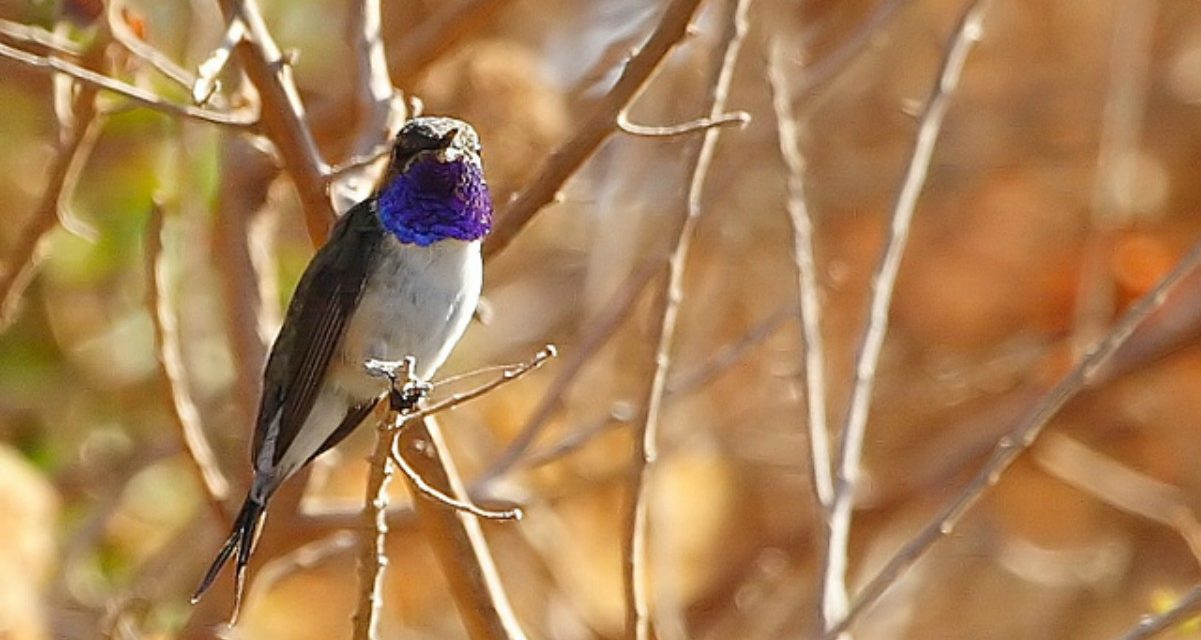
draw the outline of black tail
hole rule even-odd
[[[235,598],[230,620],[231,625],[235,622],[238,615],[245,583],[245,572],[253,549],[257,531],[263,518],[266,507],[249,494],[234,522],[231,533],[208,570],[199,586],[191,597],[191,603],[196,604],[213,583],[223,567],[235,553]]]

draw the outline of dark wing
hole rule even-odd
[[[321,386],[323,377],[364,289],[373,258],[383,237],[383,230],[369,200],[355,206],[341,218],[332,231],[330,240],[317,252],[302,276],[289,306],[285,320],[269,357],[264,376],[264,385],[255,432],[252,461],[257,457],[275,417],[279,413],[279,432],[276,438],[273,462],[277,463],[293,441],[311,410]]]

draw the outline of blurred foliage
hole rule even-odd
[[[852,551],[852,584],[857,584],[950,498],[1041,388],[1201,235],[1201,5],[1193,0],[995,1],[950,109],[911,234],[878,379]],[[222,213],[242,208],[224,188],[256,168],[229,149],[233,133],[140,110],[104,95],[109,114],[69,204],[71,218],[96,231],[93,239],[56,227],[15,323],[0,334],[0,626],[3,638],[200,637],[185,599],[223,536],[176,435],[156,356],[147,295],[145,233],[155,197],[165,211],[164,248],[192,394],[228,477],[244,483],[250,425],[240,420],[239,354],[230,327],[258,328],[231,299],[228,246],[215,240]],[[844,69],[814,87],[807,73],[843,51],[885,1],[758,0],[730,101],[755,119],[722,134],[687,279],[671,378],[683,379],[797,300],[792,234],[765,67],[772,39],[784,44],[807,164],[806,196],[816,222],[833,425],[841,422],[871,273],[915,132],[913,117],[930,87],[960,3],[947,0],[906,1]],[[855,629],[861,638],[1093,638],[1114,636],[1198,581],[1196,508],[1201,485],[1201,353],[1196,346],[1201,284],[1192,281],[1162,314],[1183,332],[1120,378],[1070,404],[1048,433],[1069,438],[1176,497],[1176,521],[1157,521],[1133,511],[1091,467],[1072,467],[1041,443],[1014,467],[953,536],[937,545]],[[794,637],[813,628],[820,525],[809,489],[800,332],[791,315],[706,384],[671,397],[665,415],[651,510],[656,625],[661,639]],[[583,446],[540,465],[526,462],[484,486],[484,494],[526,504],[524,522],[485,527],[519,618],[532,638],[615,638],[622,633],[620,516],[632,442],[624,426],[651,372],[651,295],[646,293],[564,396],[534,451],[595,427]],[[615,135],[486,273],[490,323],[473,325],[444,374],[523,359],[549,341],[569,357],[632,272],[663,255],[679,217],[697,137],[652,139]],[[429,66],[400,83],[431,112],[463,116],[482,133],[486,167],[500,204],[520,188],[606,89],[627,53],[656,24],[659,4],[638,0],[515,0],[456,36]],[[331,163],[348,153],[358,119],[346,4],[332,0],[264,1],[267,22],[283,48],[297,50],[296,74],[321,151]],[[4,257],[36,209],[59,136],[49,75],[0,59],[0,256]],[[292,571],[250,594],[239,638],[345,637],[357,587],[352,555],[341,551]],[[384,637],[463,637],[444,580],[417,527],[399,523],[390,534]],[[563,361],[445,417],[455,455],[469,480],[481,476],[526,423],[563,365]],[[247,227],[271,318],[285,303],[311,252],[292,187],[279,176]],[[720,30],[709,7],[630,112],[638,123],[675,123],[698,117],[712,70],[706,67]],[[221,39],[214,2],[130,2],[148,42],[193,69]],[[314,471],[306,503],[360,505],[370,430],[364,429]],[[80,17],[91,2],[0,0],[0,16],[85,42],[95,34]],[[384,2],[384,39],[391,52],[449,3]],[[112,52],[108,72],[178,101],[185,94],[136,59]],[[1103,160],[1111,126],[1127,133],[1111,164]],[[1149,30],[1130,20],[1137,3],[1153,13]],[[297,530],[296,545],[322,537]]]

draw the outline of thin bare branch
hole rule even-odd
[[[855,364],[855,379],[843,428],[833,500],[830,511],[830,534],[822,570],[822,627],[828,631],[835,622],[846,617],[848,602],[846,585],[847,557],[853,512],[854,498],[879,357],[888,327],[888,316],[895,284],[917,202],[923,188],[933,151],[942,123],[968,54],[980,35],[986,0],[971,0],[962,13],[949,43],[935,84],[923,110],[911,158],[893,209],[886,243],[872,278],[869,308]]]
[[[744,111],[736,111],[720,115],[714,118],[700,118],[674,125],[654,126],[641,125],[630,121],[628,115],[628,109],[623,109],[617,116],[617,126],[623,132],[631,135],[643,137],[675,137],[705,130],[713,127],[732,126],[744,127],[751,122],[751,115]]]
[[[398,85],[409,89],[420,73],[439,57],[454,47],[471,34],[487,26],[492,18],[502,9],[510,4],[512,0],[460,0],[456,2],[438,3],[440,8],[437,12],[406,33],[404,38],[390,47],[388,58]]]
[[[367,166],[385,157],[391,151],[391,146],[387,144],[380,144],[359,155],[354,155],[340,163],[329,168],[326,174],[326,179],[331,182],[335,181],[344,175]]]
[[[777,136],[781,155],[788,170],[789,196],[787,206],[793,230],[794,261],[797,269],[799,309],[804,345],[806,401],[811,464],[810,477],[816,499],[824,514],[827,527],[833,499],[828,420],[826,397],[824,342],[821,331],[821,293],[818,285],[816,261],[814,257],[813,224],[805,197],[805,161],[799,145],[799,129],[791,104],[791,97],[786,78],[781,41],[772,40],[767,70],[777,124]]]
[[[246,37],[246,28],[244,22],[239,19],[229,20],[221,43],[206,58],[197,68],[196,81],[191,91],[193,101],[198,104],[204,104],[220,90],[220,83],[216,78],[228,63],[235,46]]]
[[[468,391],[456,394],[446,399],[420,409],[405,417],[409,420],[419,420],[449,410],[486,394],[496,388],[513,381],[540,367],[547,361],[557,356],[557,348],[553,345],[547,345],[537,353],[531,360],[511,366],[502,371],[500,376],[486,383]]]
[[[152,211],[146,233],[147,304],[153,321],[157,354],[164,382],[164,393],[168,397],[173,422],[190,461],[205,490],[208,504],[221,522],[229,522],[229,517],[224,508],[224,500],[229,494],[229,483],[221,471],[202,425],[199,412],[191,396],[178,331],[162,239],[164,223],[162,212],[156,203]]]
[[[485,509],[477,506],[468,501],[455,499],[429,484],[413,469],[398,449],[394,440],[390,455],[393,461],[402,471],[413,487],[419,494],[432,501],[452,509],[471,514],[485,519],[496,520],[520,520],[523,516],[522,510],[517,507],[507,509],[500,511]],[[398,429],[403,428],[404,416],[398,416],[397,421],[391,428]]]
[[[196,78],[192,73],[176,63],[165,54],[146,42],[133,31],[127,21],[125,14],[128,9],[122,0],[112,0],[108,3],[106,14],[108,28],[114,40],[131,53],[149,64],[163,75],[189,91],[195,86]]]
[[[484,247],[485,257],[491,257],[501,252],[542,208],[553,201],[563,186],[617,127],[617,117],[639,94],[667,54],[685,37],[700,0],[671,0],[657,26],[647,41],[628,62],[613,87],[598,102],[590,116],[582,122],[568,139],[543,162],[532,181],[522,189],[498,217],[492,232]]]
[[[1168,610],[1157,615],[1146,615],[1141,618],[1137,625],[1120,637],[1120,640],[1144,640],[1154,637],[1175,626],[1186,622],[1201,610],[1201,584],[1197,584]]]
[[[40,263],[43,239],[54,227],[65,204],[72,197],[82,167],[91,153],[101,128],[102,118],[97,115],[95,103],[98,89],[85,85],[73,98],[70,109],[72,123],[64,128],[56,153],[49,169],[49,180],[44,188],[37,208],[18,236],[0,276],[0,330],[7,327],[15,317],[22,295],[35,274]],[[96,49],[88,53],[89,60],[95,60],[101,53]]]
[[[247,35],[235,45],[234,52],[247,76],[258,92],[261,103],[261,114],[263,130],[279,152],[285,169],[289,173],[297,192],[310,238],[316,247],[323,244],[335,219],[335,214],[325,189],[325,165],[307,122],[306,112],[295,84],[291,68],[271,36],[255,0],[219,0],[226,22],[239,20],[245,24]]]
[[[849,67],[849,66],[888,25],[891,20],[913,0],[881,0],[874,8],[871,13],[835,50],[803,69],[797,85],[794,89],[796,96],[803,100],[810,98],[817,89],[826,85]]]
[[[1096,170],[1092,191],[1089,225],[1083,256],[1073,330],[1073,345],[1078,353],[1102,335],[1118,304],[1116,287],[1113,281],[1109,263],[1117,232],[1134,222],[1137,185],[1135,163],[1130,160],[1138,151],[1147,109],[1152,74],[1151,65],[1158,11],[1157,0],[1125,0],[1116,4],[1116,14],[1113,20],[1108,94],[1104,106]]]
[[[584,368],[615,333],[655,276],[663,271],[663,263],[649,262],[632,273],[617,289],[611,298],[601,308],[605,310],[582,331],[582,337],[567,361],[558,367],[556,375],[520,431],[479,480],[485,482],[504,474],[526,453],[561,406],[565,395]]]
[[[379,412],[376,445],[369,459],[370,467],[362,516],[362,529],[360,533],[358,552],[358,565],[360,576],[358,604],[352,620],[353,624],[352,639],[357,640],[375,640],[378,636],[379,613],[383,605],[384,570],[387,565],[386,544],[387,524],[385,515],[388,502],[387,488],[394,474],[390,452],[396,441],[397,433],[391,413]]]
[[[1066,435],[1053,433],[1043,437],[1043,442],[1033,452],[1033,457],[1042,469],[1066,483],[1118,509],[1174,529],[1189,547],[1196,559],[1201,563],[1201,525],[1182,490],[1144,474],[1105,455]]]
[[[1031,445],[1049,422],[1067,402],[1084,390],[1105,379],[1105,368],[1122,345],[1165,301],[1185,278],[1201,267],[1201,242],[1198,242],[1154,288],[1139,299],[1101,341],[1088,350],[1087,355],[1066,374],[1009,433],[998,441],[990,458],[958,495],[929,523],[897,552],[857,595],[846,617],[830,628],[823,637],[828,640],[849,627],[856,617],[878,600],[883,593],[938,540],[952,532],[961,518],[1000,478],[1017,457]]]
[[[171,102],[151,92],[95,72],[64,60],[39,56],[0,44],[0,56],[34,68],[66,74],[84,83],[122,96],[146,108],[173,116],[191,119],[241,130],[252,129],[257,125],[257,118],[249,117],[243,114],[218,111],[189,105],[182,105]]]
[[[711,357],[688,372],[675,376],[668,381],[665,393],[669,399],[692,392],[706,385],[746,357],[750,350],[760,345],[790,320],[798,316],[797,305],[793,303],[785,303],[762,320],[756,323],[746,330],[741,337],[719,348]]]
[[[653,376],[646,390],[635,425],[635,453],[628,483],[629,508],[626,514],[623,573],[626,610],[626,638],[651,639],[648,531],[649,509],[649,480],[657,460],[658,423],[668,376],[680,303],[683,297],[683,280],[692,239],[701,215],[703,190],[721,128],[710,128],[705,130],[698,153],[693,160],[685,215],[678,228],[668,267],[668,279],[658,312],[659,321],[652,342],[656,344]],[[724,30],[719,47],[714,52],[718,61],[714,66],[715,77],[709,97],[709,118],[716,118],[724,112],[737,61],[746,32],[750,0],[723,3]]]
[[[516,618],[498,574],[478,518],[414,494],[413,507],[450,586],[450,590],[468,634],[473,640],[484,639],[523,640],[526,636]],[[464,496],[468,495],[452,459],[445,453],[448,449],[440,429],[431,416],[424,420],[411,424],[400,432],[398,447],[419,477],[448,496]]]
[[[379,0],[360,0],[353,4],[349,24],[350,35],[354,38],[357,82],[357,104],[361,121],[359,131],[351,150],[352,160],[333,169],[327,168],[331,196],[336,210],[343,211],[368,196],[376,181],[372,179],[359,180],[345,175],[349,171],[369,166],[379,157],[378,150],[388,148],[387,143],[393,131],[397,130],[406,116],[404,101],[398,96],[392,85],[382,41],[380,5]],[[358,161],[368,157],[372,160],[365,162]]]
[[[7,20],[0,19],[0,38],[16,44],[39,47],[47,52],[73,58],[77,58],[83,55],[83,50],[76,43],[58,36],[44,29]]]

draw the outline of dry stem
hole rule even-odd
[[[706,129],[693,164],[688,194],[686,215],[679,226],[668,266],[668,280],[659,311],[660,320],[652,341],[656,346],[654,373],[648,386],[636,422],[634,464],[630,473],[628,486],[630,506],[626,515],[624,579],[624,593],[626,608],[626,637],[647,640],[652,636],[649,606],[649,553],[648,549],[649,481],[657,456],[658,422],[665,391],[679,308],[683,295],[683,279],[692,239],[702,212],[701,203],[704,186],[721,128],[712,127]],[[747,26],[748,0],[738,0],[732,3],[723,3],[727,23],[718,52],[720,63],[715,66],[716,77],[711,91],[708,118],[715,119],[725,112],[726,101]]]
[[[947,48],[937,80],[919,120],[919,127],[910,161],[893,209],[886,244],[872,278],[868,315],[856,358],[855,379],[843,428],[838,468],[830,512],[829,538],[822,570],[821,625],[826,630],[847,615],[848,600],[846,585],[847,559],[854,498],[879,357],[887,329],[891,299],[917,201],[923,187],[936,140],[968,53],[979,38],[986,0],[972,0],[964,10]]]
[[[1046,393],[1030,413],[996,444],[991,457],[966,486],[939,514],[897,552],[857,595],[847,616],[829,629],[823,638],[833,638],[848,627],[860,613],[877,601],[882,594],[940,538],[951,533],[961,518],[1000,478],[1017,457],[1030,446],[1056,413],[1070,400],[1082,391],[1105,379],[1104,368],[1127,340],[1167,298],[1185,278],[1201,267],[1201,242],[1198,242],[1164,278],[1125,313],[1114,327],[1071,371]]]
[[[572,135],[542,163],[533,181],[520,191],[497,219],[496,224],[484,247],[485,257],[491,257],[501,252],[542,208],[554,200],[562,187],[617,127],[617,116],[635,99],[667,54],[684,36],[701,0],[672,0],[665,9],[661,20],[647,41],[628,62],[613,87],[598,103],[589,117],[581,123]]]

